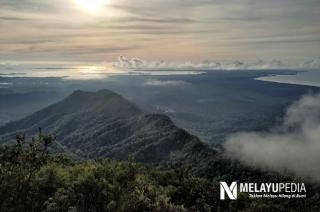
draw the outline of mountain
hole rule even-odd
[[[84,162],[76,160],[64,161],[62,157],[56,157],[42,153],[43,136],[37,139],[39,143],[34,144],[30,150],[20,145],[12,145],[13,149],[0,147],[1,183],[0,190],[4,194],[2,200],[1,211],[14,211],[26,211],[26,205],[32,210],[44,207],[54,208],[58,207],[62,211],[68,210],[74,205],[73,209],[77,207],[92,207],[99,211],[103,211],[110,206],[125,205],[131,210],[133,206],[140,207],[135,211],[143,211],[157,200],[156,206],[166,206],[172,202],[170,209],[161,211],[178,211],[171,207],[183,205],[188,209],[183,211],[216,211],[232,211],[240,205],[227,202],[219,202],[219,181],[234,182],[294,182],[292,178],[243,166],[239,162],[228,159],[220,151],[211,149],[196,137],[177,127],[167,116],[163,115],[146,113],[129,101],[117,94],[107,90],[95,92],[76,91],[65,99],[16,122],[12,122],[0,127],[0,142],[5,145],[10,139],[14,139],[17,132],[25,133],[28,137],[36,135],[40,126],[43,132],[52,134],[57,137],[53,151],[57,151],[75,155],[83,159],[108,158],[125,160],[131,157],[138,162],[151,163],[158,166],[152,167],[134,163],[103,160]],[[307,202],[296,201],[276,202],[264,202],[261,207],[266,210],[287,211],[287,208],[306,208],[311,204],[319,199],[318,187],[307,186],[308,196]],[[244,196],[245,200],[239,202],[242,208],[257,208],[257,203]],[[278,204],[285,204],[286,207],[277,208]],[[87,208],[78,211],[91,211]],[[149,211],[155,211],[153,206]],[[192,176],[208,178],[196,178]]]
[[[53,134],[56,138],[57,148],[84,158],[94,158],[107,157],[124,160],[131,157],[140,162],[157,163],[170,160],[178,155],[183,153],[186,149],[196,145],[204,146],[198,138],[175,126],[173,122],[166,115],[152,114],[146,113],[130,102],[121,96],[109,90],[103,90],[96,92],[86,92],[78,90],[62,101],[50,106],[16,122],[12,122],[0,128],[1,141],[14,138],[14,135],[19,132],[24,133],[28,136],[35,136],[40,127],[43,132]]]
[[[138,162],[178,167],[183,169],[190,173],[198,176],[211,178],[220,177],[231,179],[253,179],[260,178],[263,173],[263,177],[275,177],[274,173],[264,172],[248,167],[241,165],[238,161],[234,161],[224,157],[222,152],[210,148],[199,140],[196,136],[190,134],[184,130],[179,128],[165,115],[149,113],[144,112],[135,105],[121,96],[109,90],[103,90],[95,92],[86,92],[78,90],[63,100],[18,121],[12,122],[0,127],[0,143],[7,144],[14,140],[17,133],[22,133],[29,137],[37,135],[39,128],[45,133],[53,134],[57,139],[52,148],[52,152],[63,152],[84,159],[109,158],[120,160],[126,160],[131,158]]]

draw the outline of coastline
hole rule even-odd
[[[306,71],[298,72],[294,75],[292,74],[288,75],[288,74],[285,75],[281,74],[275,75],[273,74],[268,76],[258,77],[254,79],[256,80],[270,82],[286,84],[301,85],[307,86],[320,87],[320,70],[308,70],[310,71]]]

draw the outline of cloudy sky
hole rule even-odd
[[[295,60],[319,57],[320,51],[320,0],[314,0],[198,0],[67,0],[0,0],[0,60],[43,61],[113,61],[120,55],[142,58],[148,60],[189,61],[213,60],[256,59],[291,59]]]

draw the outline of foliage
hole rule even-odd
[[[42,135],[40,131],[39,136],[28,142],[24,136],[17,136],[15,145],[7,147],[1,147],[0,156],[0,211],[46,211],[50,212],[63,211],[97,212],[104,211],[176,211],[268,211],[284,211],[288,210],[283,204],[290,206],[291,203],[282,202],[278,203],[270,201],[257,201],[251,200],[244,196],[238,201],[219,201],[218,181],[194,177],[188,174],[181,166],[168,169],[143,165],[129,161],[125,162],[106,159],[99,159],[92,161],[75,161],[60,155],[52,155],[48,153],[48,146],[55,141],[51,136]],[[302,211],[319,210],[319,204],[313,204],[319,202],[319,195],[307,200],[311,203],[299,204],[297,208]],[[314,208],[309,207],[312,203]]]

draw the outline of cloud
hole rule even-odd
[[[310,94],[305,96],[290,106],[287,110],[282,124],[271,131],[267,133],[258,133],[256,132],[235,134],[228,138],[224,146],[228,156],[239,160],[245,164],[271,170],[294,173],[298,176],[315,181],[320,181],[320,165],[319,167],[320,156],[320,94]]]
[[[319,58],[313,59],[307,61],[302,64],[302,68],[315,69],[320,69],[320,56]]]
[[[183,86],[188,84],[187,82],[180,80],[148,80],[143,84],[147,86],[165,87],[171,86],[169,87],[175,86],[173,87],[179,86]]]
[[[159,61],[149,61],[137,58],[138,57],[128,58],[124,56],[120,56],[117,61],[112,63],[113,66],[117,68],[137,70],[197,70],[201,70],[199,71],[208,70],[245,70],[268,69],[284,69],[293,68],[295,67],[289,64],[286,64],[279,60],[271,60],[269,61],[259,60],[252,62],[239,61],[227,62],[222,62],[205,60],[199,63],[189,62],[176,63],[164,61],[165,60]]]
[[[118,61],[112,64],[116,67],[123,68],[139,68],[145,65],[145,61],[142,60],[137,58],[127,58],[123,56],[119,56]]]
[[[73,1],[54,0],[50,1],[32,0],[0,0],[0,25],[3,30],[0,36],[1,56],[7,60],[26,60],[41,61],[45,60],[68,61],[91,61],[112,60],[117,54],[136,55],[147,58],[163,58],[169,61],[180,61],[186,58],[193,60],[199,60],[204,57],[224,60],[228,58],[254,59],[259,58],[303,58],[315,56],[319,51],[319,29],[318,24],[320,20],[318,13],[320,6],[319,0],[280,0],[263,1],[243,0],[214,1],[210,0],[155,0],[149,1],[137,0],[133,1],[125,0],[112,1],[98,14],[93,15],[80,10]],[[139,48],[122,49],[126,46],[138,46]],[[216,67],[214,65],[202,64],[206,68]],[[192,67],[202,68],[200,64],[191,64]],[[231,68],[240,64],[228,64]],[[186,66],[191,65],[187,63],[180,66]],[[110,47],[116,51],[109,51]],[[88,51],[82,50],[84,46]],[[61,48],[62,52],[55,49]]]

